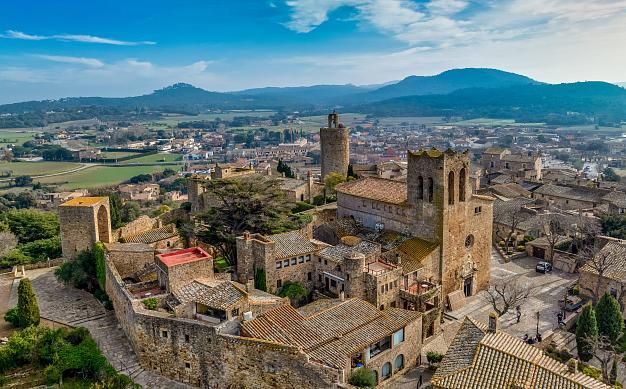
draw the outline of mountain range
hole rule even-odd
[[[145,95],[124,98],[74,97],[55,100],[33,101],[0,105],[0,127],[16,127],[37,125],[81,117],[86,115],[107,117],[123,115],[129,112],[172,112],[193,114],[214,110],[245,109],[271,109],[283,111],[322,112],[335,108],[384,116],[400,116],[441,115],[448,116],[513,118],[518,120],[543,121],[558,123],[600,121],[611,123],[626,120],[626,90],[613,84],[601,82],[584,82],[568,84],[546,84],[521,75],[495,69],[477,68],[449,70],[433,76],[409,76],[402,80],[379,85],[321,85],[298,87],[265,87],[232,92],[213,92],[182,83],[172,85]]]

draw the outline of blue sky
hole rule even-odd
[[[524,74],[546,82],[568,82],[582,80],[626,81],[626,55],[623,48],[626,41],[626,0],[235,0],[173,1],[155,0],[97,1],[3,0],[0,15],[0,103],[70,96],[124,96],[140,94],[177,82],[187,82],[211,90],[225,91],[254,87],[338,83],[371,84],[400,79],[412,74],[425,75],[459,67],[493,67]]]

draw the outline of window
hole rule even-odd
[[[185,334],[185,342],[188,343],[190,342],[190,336],[187,334]]]
[[[450,170],[448,177],[448,204],[450,205],[454,204],[455,193],[454,192],[454,172]]]
[[[394,288],[397,288],[398,286],[398,281],[396,280],[394,280]]]
[[[505,167],[506,169],[510,169],[510,165],[507,161],[505,164]]]
[[[482,208],[480,205],[479,207],[475,207],[475,214],[480,214],[482,212]]]
[[[305,261],[305,260],[304,256],[300,256],[298,259],[299,263],[304,263]]]
[[[405,338],[405,335],[404,328],[402,328],[394,333],[393,336],[393,344],[394,346],[404,342]]]
[[[234,308],[231,312],[231,316],[234,317],[238,316],[239,314],[239,310],[237,307],[235,310]]]
[[[276,261],[276,269],[281,269],[282,267],[282,261]]]
[[[381,285],[381,294],[384,293],[384,285]]]
[[[431,202],[433,201],[433,195],[434,191],[433,184],[434,186],[432,177],[429,177],[428,180],[428,201]]]
[[[320,275],[322,274],[318,275],[318,281],[321,282],[322,282],[322,275]]]
[[[277,288],[281,288],[282,286],[282,280],[278,279],[276,285],[277,283]]]
[[[324,265],[327,265],[328,264],[327,260],[324,260]]]
[[[384,310],[384,304],[381,304],[380,306],[380,310]]]
[[[185,369],[189,370],[190,368],[191,370],[191,364],[189,362],[185,362]]]
[[[346,274],[346,278],[349,282],[350,278],[350,274]]]
[[[424,192],[423,194],[424,188],[424,181],[422,176],[419,176],[417,180],[417,199],[419,200],[423,200],[424,196]]]
[[[460,170],[459,177],[459,201],[461,202],[465,201],[465,197],[466,177],[466,170],[467,169],[463,168]]]
[[[161,330],[161,337],[164,338],[168,338],[168,331],[164,330]]]
[[[318,263],[321,263],[321,259],[322,258],[318,257]]]
[[[396,302],[394,301],[390,303],[390,307],[395,308],[396,306]]]
[[[309,254],[307,254],[305,258],[306,258],[306,262],[310,262],[311,260],[311,255]]]
[[[495,162],[493,161],[490,162],[490,167],[493,168],[495,167]]]
[[[283,267],[288,267],[289,265],[289,259],[285,259],[283,263]]]
[[[403,354],[399,354],[396,358],[394,362],[395,367],[396,371],[401,370],[404,368],[404,358]]]
[[[474,236],[471,234],[467,236],[465,242],[465,247],[467,248],[471,248],[473,246],[474,242]]]
[[[297,263],[297,258],[293,257],[295,258],[291,258],[291,265],[296,265]]]
[[[390,378],[391,376],[391,363],[387,362],[383,365],[381,372],[381,376],[382,380],[385,380]]]
[[[312,279],[312,274],[313,273],[309,272],[308,271],[307,276],[308,281],[311,281]]]
[[[336,267],[336,271],[341,272],[341,270],[342,270],[340,265],[337,265]]]
[[[330,281],[331,288],[332,286],[333,288],[337,286],[336,280],[332,279]]]
[[[385,292],[388,292],[389,289],[388,284],[385,284]]]

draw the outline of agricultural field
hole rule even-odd
[[[176,126],[179,122],[196,121],[207,120],[211,121],[217,118],[224,120],[231,120],[235,117],[251,116],[260,117],[268,117],[276,113],[275,111],[265,110],[258,110],[254,111],[230,111],[222,113],[210,113],[195,115],[189,115],[165,114],[163,118],[155,123],[172,126]]]
[[[545,126],[545,123],[525,123],[517,122],[512,119],[503,119],[482,118],[472,119],[453,122],[448,123],[450,124],[462,126],[466,125],[471,126],[477,125],[494,126]]]
[[[33,139],[37,132],[9,130],[0,130],[0,147],[4,147],[8,144],[15,144],[20,145],[28,141]]]
[[[439,117],[382,117],[377,119],[381,125],[391,126],[396,125],[400,125],[404,123],[417,124],[444,124],[443,118]]]
[[[95,166],[77,172],[63,175],[42,178],[36,180],[43,184],[54,185],[58,185],[58,190],[71,190],[81,188],[91,188],[115,185],[123,182],[136,175],[153,173],[158,171],[162,171],[166,168],[177,170],[175,166],[123,166],[119,167],[109,166]]]
[[[40,162],[0,162],[0,178],[1,180],[4,172],[11,171],[12,176],[28,175],[31,176],[47,174],[54,174],[74,169],[80,167],[81,163],[67,162],[63,162],[44,161]]]
[[[148,163],[165,162],[169,162],[182,161],[182,155],[178,154],[162,153],[154,154],[139,156],[140,157],[130,159],[123,162],[128,164],[137,163]]]
[[[107,151],[101,153],[102,158],[112,159],[119,158],[124,158],[133,156],[137,156],[138,157],[142,155],[142,153],[137,152],[115,151]]]

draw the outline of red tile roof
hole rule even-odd
[[[211,257],[207,252],[202,249],[198,247],[188,248],[189,249],[178,250],[173,252],[162,254],[157,255],[157,258],[168,267],[171,267],[183,264],[185,264],[202,260],[210,259]]]

